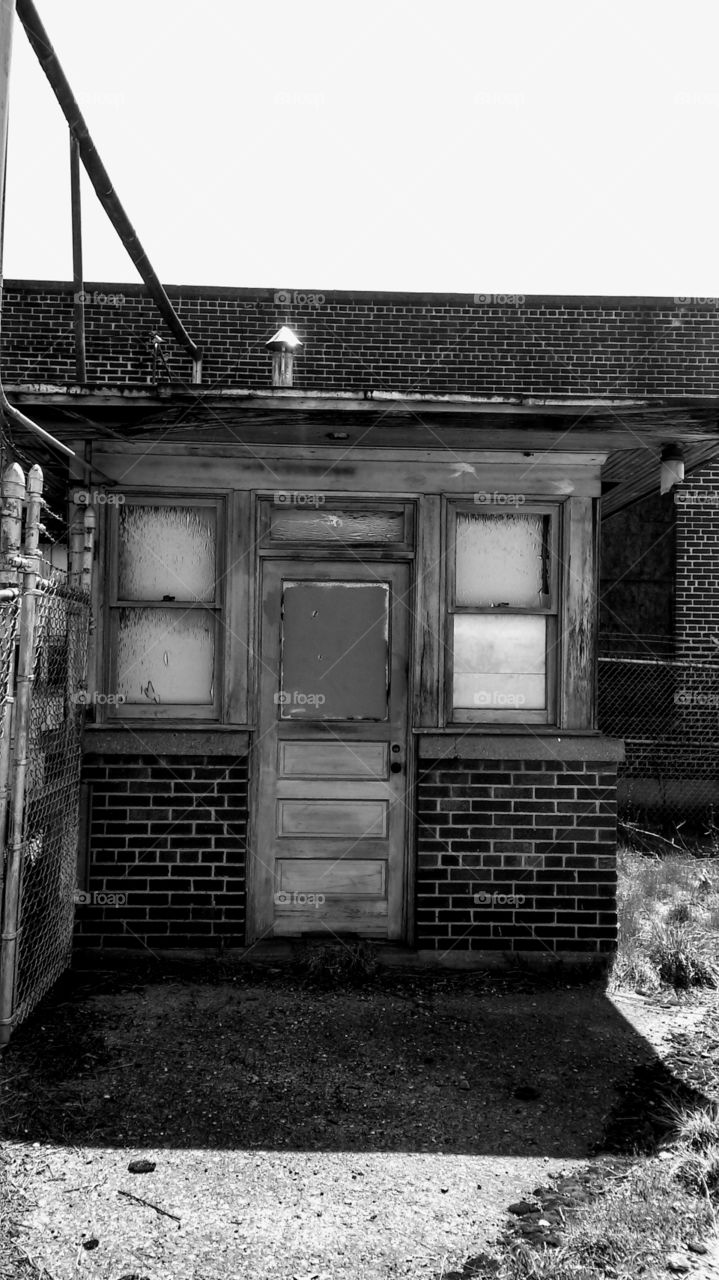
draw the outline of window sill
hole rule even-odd
[[[622,740],[607,737],[597,731],[559,731],[549,728],[533,727],[520,735],[515,725],[510,732],[492,725],[491,729],[426,729],[413,731],[418,738],[418,754],[421,759],[446,758],[512,760],[621,761],[624,757],[624,744]]]
[[[86,725],[83,739],[83,755],[119,755],[126,756],[159,755],[189,756],[194,755],[245,756],[249,753],[250,730],[246,727],[226,725],[202,728],[195,725],[164,727],[139,723],[135,726],[118,724],[111,727],[104,725]]]

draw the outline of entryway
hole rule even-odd
[[[254,767],[257,772],[254,834],[250,844],[253,939],[310,934],[347,935],[400,941],[403,936],[406,829],[408,648],[410,629],[409,566],[405,563],[267,559],[263,564],[258,726]]]

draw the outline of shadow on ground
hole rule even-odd
[[[524,977],[514,984],[478,975],[382,975],[358,989],[315,990],[278,971],[147,969],[72,972],[16,1032],[2,1063],[6,1080],[4,1138],[92,1146],[399,1152],[577,1158],[601,1151],[650,1150],[665,1130],[664,1095],[688,1102],[704,1101],[700,1092],[676,1080],[606,995],[602,984],[545,988]]]

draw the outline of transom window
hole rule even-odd
[[[449,509],[448,638],[447,636],[449,721],[535,722],[551,724],[555,720],[556,650],[558,602],[557,555],[559,508],[527,502],[509,512],[504,508],[469,509],[458,506]]]

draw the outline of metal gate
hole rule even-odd
[[[39,574],[38,536],[42,483],[40,467],[31,468],[26,495],[23,471],[14,463],[3,476],[2,538],[0,568],[4,583],[15,574],[18,583],[0,590],[0,659],[2,663],[3,714],[0,723],[0,832],[3,840],[2,939],[0,943],[0,1045],[7,1043],[13,1028],[27,1016],[65,969],[71,957],[78,845],[81,748],[90,619],[90,584],[94,515],[86,511],[84,525],[74,532],[70,573]]]

